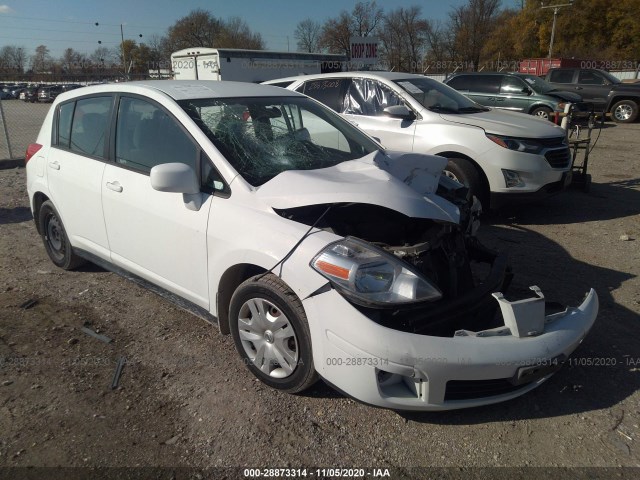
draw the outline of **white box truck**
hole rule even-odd
[[[174,52],[171,56],[171,64],[175,80],[213,80],[240,81],[257,83],[278,78],[307,74],[331,73],[345,70],[347,59],[345,55],[286,52],[278,52],[254,50],[216,48],[201,48],[189,48]]]

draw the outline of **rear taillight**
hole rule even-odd
[[[25,165],[42,147],[42,145],[35,143],[31,143],[27,148],[25,155]]]

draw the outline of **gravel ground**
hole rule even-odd
[[[591,157],[592,188],[589,194],[573,189],[536,205],[499,213],[485,219],[480,235],[486,243],[509,253],[516,274],[513,289],[523,291],[530,285],[540,285],[547,298],[576,306],[591,286],[600,295],[601,311],[595,326],[569,364],[540,388],[513,401],[488,407],[441,413],[408,414],[371,408],[344,397],[320,383],[302,396],[279,394],[256,381],[240,361],[230,337],[146,290],[113,274],[91,266],[69,273],[56,268],[48,259],[32,221],[26,193],[24,169],[0,170],[0,467],[25,466],[298,467],[302,466],[447,467],[539,466],[588,467],[639,467],[640,339],[640,159],[640,125],[606,125]],[[117,390],[109,388],[118,357],[126,356],[127,361]],[[106,344],[81,332],[84,324],[114,340]],[[30,298],[38,302],[28,309],[19,307]]]

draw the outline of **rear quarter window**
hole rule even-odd
[[[555,70],[551,72],[549,77],[549,81],[555,83],[564,83],[568,84],[573,82],[574,72],[573,70]]]

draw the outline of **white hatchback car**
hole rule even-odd
[[[571,181],[571,156],[564,130],[550,122],[524,114],[488,108],[476,103],[447,85],[420,75],[390,72],[343,72],[338,73],[302,76],[271,80],[264,83],[294,90],[305,94],[328,106],[380,141],[387,149],[443,156],[449,160],[445,170],[448,175],[466,185],[485,207],[497,208],[506,203],[543,198],[563,190]]]
[[[482,246],[474,236],[477,212],[468,204],[465,188],[440,174],[446,162],[440,157],[390,153],[335,113],[303,95],[280,88],[227,82],[151,81],[89,87],[60,95],[53,104],[35,144],[30,145],[26,154],[27,184],[33,216],[52,262],[68,270],[88,260],[147,285],[192,312],[219,325],[222,333],[231,333],[240,356],[257,379],[286,392],[301,392],[320,376],[336,388],[364,402],[387,408],[417,410],[460,408],[508,400],[534,388],[554,373],[585,337],[597,316],[598,300],[592,289],[579,307],[548,313],[539,289],[535,297],[510,303],[501,294],[511,277],[505,258]]]

